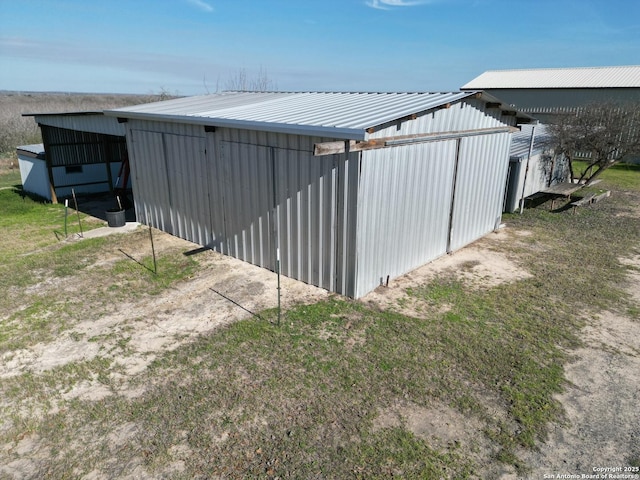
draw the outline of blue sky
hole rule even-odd
[[[171,92],[186,95],[202,94],[226,88],[242,68],[250,79],[257,77],[261,68],[279,90],[354,91],[453,91],[488,69],[629,65],[640,65],[640,1],[631,0],[179,0],[0,0],[0,90],[133,93]]]

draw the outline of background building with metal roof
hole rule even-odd
[[[137,220],[220,252],[274,271],[279,251],[282,274],[351,297],[360,297],[387,281],[481,237],[500,225],[512,130],[515,124],[531,120],[483,92],[417,93],[233,92],[180,99],[104,111],[125,126]]]
[[[597,102],[640,102],[640,66],[612,66],[606,67],[557,68],[505,70],[491,70],[485,72],[461,87],[462,91],[484,90],[516,108],[535,117],[544,124],[553,119],[554,114],[576,111],[578,107]]]

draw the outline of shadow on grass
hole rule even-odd
[[[227,296],[221,292],[218,291],[213,288],[210,287],[210,290],[217,294],[223,298],[250,314],[254,317],[260,320],[265,320],[260,315],[248,309],[236,301]]]
[[[34,193],[28,192],[23,189],[23,185],[19,184],[15,184],[8,187],[4,187],[4,189],[9,190],[16,194],[20,196],[23,201],[27,198],[31,200],[36,203],[45,204],[53,203],[50,200],[43,197]]]
[[[566,211],[571,210],[574,208],[571,204],[572,202],[576,200],[577,199],[572,197],[572,198],[562,205],[552,210],[549,211],[552,213],[562,213]]]
[[[128,258],[144,268],[155,275],[157,275],[157,271],[149,267],[133,257],[121,249],[118,249],[122,254]]]

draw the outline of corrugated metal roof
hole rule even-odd
[[[365,130],[409,115],[426,111],[471,96],[477,92],[417,93],[350,93],[328,92],[226,92],[217,94],[189,97],[105,111],[106,115],[126,118],[194,123],[226,127],[334,137],[355,139],[364,138]]]
[[[35,155],[35,156],[44,158],[45,151],[44,146],[41,142],[40,144],[34,144],[19,146],[17,148],[18,153],[20,151]]]
[[[503,70],[491,70],[485,72],[460,88],[464,90],[470,90],[524,88],[640,88],[640,66],[614,66],[610,67],[551,68],[543,69]]]
[[[541,153],[547,149],[550,141],[550,135],[544,124],[539,124],[537,125],[522,125],[520,131],[512,134],[512,137],[510,151],[510,159],[515,160],[526,159],[529,153],[532,129],[535,128],[534,141],[532,152],[532,155],[536,155]]]

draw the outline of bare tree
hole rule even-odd
[[[277,90],[277,85],[269,76],[267,70],[260,66],[258,73],[255,77],[250,77],[246,69],[244,68],[239,68],[235,73],[230,76],[225,85],[226,90],[241,91],[251,91],[264,92]]]
[[[575,113],[559,115],[556,120],[549,127],[551,142],[555,154],[564,156],[569,159],[569,167],[573,179],[574,176],[573,159],[579,156],[585,159],[588,164],[586,169],[580,173],[579,182],[588,185],[605,170],[619,162],[629,155],[640,153],[640,103],[629,103],[621,104],[610,102],[602,102],[588,105],[579,109]]]

